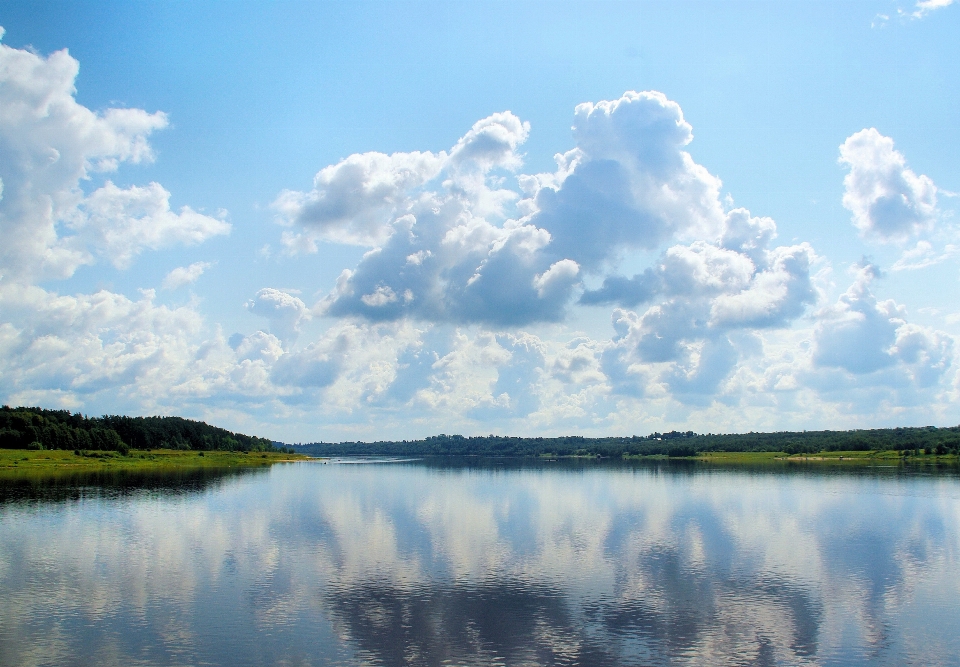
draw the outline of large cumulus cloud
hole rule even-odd
[[[604,368],[614,382],[614,391],[642,395],[653,377],[684,401],[709,402],[741,357],[730,337],[737,339],[738,332],[789,326],[819,297],[811,278],[811,267],[817,258],[809,244],[768,248],[777,231],[771,219],[752,217],[744,208],[728,212],[720,236],[714,243],[696,241],[688,245],[675,245],[664,251],[656,265],[629,279],[616,276],[608,277],[599,289],[586,291],[580,301],[586,304],[614,303],[620,306],[613,315],[617,335],[612,345],[604,354]],[[650,303],[642,313],[628,309]]]
[[[879,275],[878,267],[869,263],[863,263],[856,268],[855,279],[847,291],[841,295],[837,302],[823,313],[815,331],[814,365],[819,368],[844,370],[850,376],[859,377],[887,373],[883,380],[901,386],[924,388],[934,385],[951,366],[953,354],[953,339],[943,332],[907,323],[905,308],[892,300],[878,300],[873,292],[872,285]]]
[[[139,109],[108,109],[97,114],[76,102],[74,84],[80,64],[63,49],[46,57],[0,44],[0,193],[0,271],[8,281],[70,277],[79,266],[106,258],[120,268],[126,268],[143,249],[155,249],[177,244],[195,243],[229,231],[230,224],[183,207],[178,213],[169,209],[169,193],[154,182],[145,187],[120,188],[109,182],[86,195],[81,185],[99,173],[115,171],[122,162],[139,163],[154,158],[148,140],[151,133],[168,125],[166,115],[161,112],[151,114]]]
[[[580,104],[576,109],[573,129],[577,147],[561,158],[560,178],[546,179],[534,198],[538,210],[533,222],[551,232],[553,242],[550,249],[554,254],[573,259],[585,267],[595,269],[627,248],[655,248],[671,238],[690,239],[712,238],[720,231],[724,216],[719,197],[721,181],[693,160],[685,148],[693,139],[692,128],[684,119],[679,105],[657,92],[627,92],[619,100]]]
[[[894,148],[894,140],[881,134],[873,127],[856,133],[847,138],[840,148],[840,162],[851,170],[844,179],[843,205],[853,213],[853,222],[863,235],[886,241],[901,241],[931,228],[937,217],[937,188],[929,177],[915,174],[906,164],[904,156]]]
[[[502,326],[561,320],[585,272],[599,272],[630,248],[654,248],[667,240],[715,239],[723,231],[726,215],[719,199],[720,181],[695,162],[685,149],[693,134],[678,105],[657,92],[627,93],[618,100],[577,106],[573,134],[577,147],[558,157],[556,173],[517,176],[521,194],[503,186],[503,177],[521,166],[518,148],[526,138],[529,126],[507,111],[479,121],[450,151],[433,154],[355,155],[318,172],[312,192],[283,191],[275,204],[295,230],[285,235],[290,247],[311,250],[315,240],[365,242],[373,246],[356,268],[344,272],[335,290],[324,301],[320,310],[333,316],[359,316],[375,322],[408,317],[435,322],[475,323]]]

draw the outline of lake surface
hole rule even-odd
[[[6,484],[0,490],[0,665],[960,665],[960,477],[953,471],[719,469],[681,464],[518,463],[502,461],[298,464],[239,474],[125,478]]]

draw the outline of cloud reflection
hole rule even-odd
[[[915,663],[952,664],[959,653],[956,568],[960,549],[960,482],[954,477],[761,474],[666,467],[432,467],[422,464],[346,466],[307,464],[274,468],[268,475],[237,478],[192,495],[158,493],[68,503],[0,506],[0,648],[2,665],[61,664],[179,664],[440,665],[444,664],[581,665]]]

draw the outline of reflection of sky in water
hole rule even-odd
[[[153,492],[6,503],[0,513],[0,665],[85,664],[485,665],[960,664],[960,575],[960,481],[955,476],[811,475],[636,467],[440,468],[419,464],[354,466],[303,464],[276,467],[267,474],[235,477],[185,493]]]

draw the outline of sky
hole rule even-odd
[[[0,2],[0,401],[91,414],[178,415],[285,442],[404,439],[434,435],[643,435],[656,431],[732,432],[960,424],[960,230],[957,215],[960,187],[960,3],[951,0],[830,2],[151,2]]]

